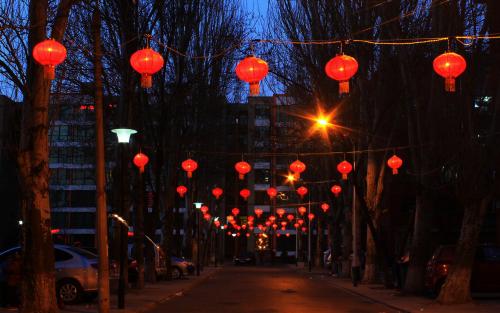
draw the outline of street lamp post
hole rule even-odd
[[[117,295],[118,299],[118,309],[125,309],[125,300],[126,278],[128,267],[128,245],[127,238],[129,229],[128,224],[124,224],[119,220],[122,225],[119,232],[120,241],[119,254],[120,271],[119,276],[118,291]],[[121,158],[120,167],[120,176],[121,181],[120,186],[120,203],[122,212],[126,212],[127,210],[124,197],[125,188],[124,184],[125,164],[124,145],[130,143],[130,135],[137,133],[136,130],[125,128],[118,128],[111,131],[117,135],[119,146],[119,154]]]
[[[204,203],[198,202],[194,202],[193,204],[195,205],[196,211],[195,210],[197,226],[196,235],[197,244],[196,255],[196,275],[199,276],[200,274],[200,264],[201,266],[200,257],[200,215],[199,211]]]
[[[308,215],[308,268],[310,273],[312,271],[311,252],[311,220],[310,215]],[[309,197],[308,210],[308,214],[312,214],[311,213],[311,206],[310,195]]]

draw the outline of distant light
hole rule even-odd
[[[296,179],[295,175],[291,173],[289,173],[286,177],[287,181],[290,182],[294,182]]]
[[[196,209],[201,209],[201,208],[203,204],[202,202],[194,202],[193,204],[195,205]]]
[[[237,233],[235,233],[230,234],[234,237],[238,236],[235,234]]]
[[[119,128],[115,129],[110,130],[117,135],[119,144],[120,143],[128,143],[130,142],[130,138],[132,134],[136,134],[137,132],[137,131],[133,129],[123,128]]]
[[[19,220],[18,223],[21,227],[23,225],[23,221],[21,220]]]

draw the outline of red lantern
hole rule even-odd
[[[281,224],[282,227],[286,227],[287,223],[286,221],[282,221]]]
[[[342,174],[342,178],[343,180],[347,180],[347,176],[352,170],[352,166],[348,161],[344,160],[337,165],[337,170]]]
[[[251,222],[252,224],[254,220],[254,216],[250,215],[247,217],[249,225]]]
[[[259,217],[263,214],[263,210],[259,208],[255,208],[254,211],[258,218],[261,218]]]
[[[282,229],[281,230],[285,231],[286,229],[286,227],[284,226],[280,228]]]
[[[245,199],[243,200],[247,200],[251,193],[250,190],[246,189],[242,189],[240,192],[240,196],[243,198]]]
[[[338,197],[342,190],[341,186],[337,185],[333,185],[331,188],[331,192],[336,196],[334,197]]]
[[[290,233],[286,233],[286,237],[290,237]]]
[[[248,225],[244,224],[240,227],[244,230],[245,230],[247,226]]]
[[[181,165],[182,165],[183,170],[187,172],[187,177],[190,178],[192,177],[192,173],[196,170],[198,166],[197,162],[191,159],[186,159],[188,160],[183,161]]]
[[[134,156],[133,161],[134,165],[139,168],[141,174],[142,173],[143,173],[145,167],[149,161],[149,158],[144,154],[140,152]]]
[[[239,79],[244,81],[250,84],[250,96],[258,96],[260,92],[260,82],[268,73],[268,64],[263,60],[252,55],[250,55],[238,63],[235,70],[237,75]]]
[[[303,225],[304,224],[304,220],[302,219],[298,219],[298,221],[297,221],[299,225]]]
[[[218,187],[212,189],[212,195],[218,200],[223,193],[223,189],[222,189]]]
[[[308,193],[308,189],[306,187],[302,186],[298,188],[297,187],[296,193],[297,191],[297,195],[298,193],[301,199]]]
[[[402,166],[403,162],[402,159],[395,155],[392,156],[392,157],[388,159],[387,163],[388,165],[392,170],[393,175],[399,174],[398,173],[398,169]]]
[[[302,227],[301,229],[304,234],[307,230],[307,227]]]
[[[214,224],[216,227],[217,228],[221,227],[220,226],[220,221],[219,220],[215,220],[214,223]]]
[[[211,215],[207,213],[205,214],[203,214],[203,218],[207,221],[209,221],[211,219]]]
[[[294,228],[297,228],[295,229],[299,228],[300,224],[299,226],[299,223],[294,223]]]
[[[245,174],[249,173],[250,172],[252,168],[250,164],[244,161],[241,161],[237,163],[236,162],[235,167],[236,170],[239,174],[239,179],[242,180],[244,179]]]
[[[292,214],[288,214],[287,217],[288,221],[290,221],[290,222],[294,219],[294,215]]]
[[[339,81],[339,94],[349,93],[349,79],[357,73],[358,67],[358,62],[353,57],[343,54],[339,54],[328,62],[325,67],[325,71],[328,76],[333,79]]]
[[[186,192],[187,192],[187,188],[185,186],[181,185],[177,187],[176,190],[180,197],[183,198]]]
[[[276,197],[277,193],[277,189],[273,187],[269,187],[267,190],[267,193],[270,199],[274,199],[272,198]]]
[[[276,213],[280,216],[278,217],[282,218],[285,212],[286,211],[282,208],[278,208],[276,211]]]
[[[250,237],[250,233],[246,233],[246,237]]]
[[[227,235],[231,236],[233,234],[231,233],[233,232],[229,231],[228,230]]]
[[[152,88],[152,75],[159,71],[163,67],[164,63],[163,57],[157,52],[148,47],[133,53],[130,59],[130,63],[134,70],[141,74],[141,87],[146,88]]]
[[[234,221],[234,217],[230,215],[229,214],[226,218],[227,221],[230,222]]]
[[[271,221],[269,221],[269,220],[265,222],[265,225],[268,227],[272,224]]]
[[[311,221],[314,219],[315,215],[313,213],[309,213],[308,215],[308,219]]]
[[[272,224],[272,227],[275,231],[277,229],[278,225],[276,224]]]
[[[240,210],[239,209],[235,207],[235,209],[234,207],[231,211],[234,216],[237,216],[239,214]]]
[[[276,217],[272,215],[271,215],[268,217],[269,221],[274,222],[276,219]]]
[[[236,236],[237,234],[237,237],[240,237],[241,233],[239,232],[237,232]]]
[[[455,79],[462,74],[465,70],[467,65],[465,59],[461,55],[451,52],[446,52],[436,57],[433,62],[433,67],[436,73],[444,78],[445,78],[445,91],[450,92],[455,92]]]
[[[306,165],[302,162],[300,160],[296,160],[289,166],[290,170],[294,173],[294,176],[298,179],[300,178],[300,174],[306,170]]]
[[[54,39],[47,39],[35,45],[33,49],[33,57],[39,64],[43,66],[44,76],[46,79],[53,80],[55,77],[55,66],[61,63],[66,59],[67,51],[65,47]]]
[[[321,209],[326,213],[328,210],[330,206],[326,203],[322,203],[321,205]]]
[[[302,215],[307,212],[307,208],[303,206],[302,206],[298,208],[298,212]]]
[[[202,207],[201,205],[200,211],[204,214],[206,214],[209,210],[208,206],[203,205]]]
[[[276,236],[279,237],[282,235],[279,233],[277,233]]]

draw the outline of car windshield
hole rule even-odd
[[[88,259],[97,259],[98,257],[97,255],[91,252],[84,249],[79,248],[75,247],[64,247],[67,249],[75,253]]]

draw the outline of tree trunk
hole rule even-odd
[[[320,217],[318,217],[317,224],[317,232],[316,245],[315,262],[315,266],[319,267],[322,265],[323,255],[322,247],[323,243],[323,235],[324,237],[322,224],[320,220]]]
[[[21,287],[22,297],[21,312],[53,313],[58,311],[55,293],[54,258],[51,231],[49,192],[49,154],[48,133],[49,123],[48,116],[50,85],[50,81],[45,79],[42,66],[35,64],[31,54],[34,46],[46,38],[48,0],[30,1],[29,8],[30,29],[28,36],[28,52],[27,85],[25,89],[22,119],[20,149],[18,159],[22,192],[23,238],[22,246],[23,254],[23,278]],[[60,2],[52,33],[54,39],[60,41],[66,28],[67,20],[72,1],[67,0]]]
[[[102,78],[103,72],[101,58],[102,54],[101,43],[101,18],[98,2],[93,12],[92,25],[92,30],[94,54],[93,63],[94,61],[94,82],[95,86],[94,93],[96,124],[96,221],[96,228],[98,257],[98,312],[105,313],[109,312],[110,305],[109,284],[108,234],[107,217],[105,166],[104,134],[103,129],[104,120],[103,113],[103,85]]]
[[[471,301],[470,285],[472,269],[482,223],[488,207],[491,201],[491,197],[486,197],[480,202],[472,203],[465,208],[460,237],[455,252],[455,259],[445,282],[438,297],[438,302],[442,304],[459,304]]]

